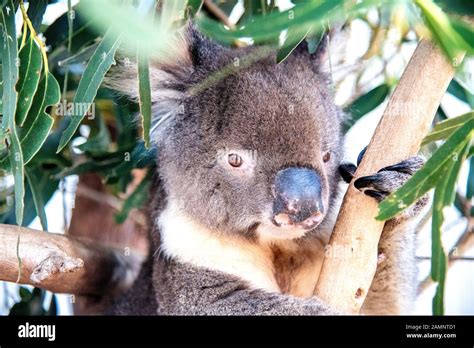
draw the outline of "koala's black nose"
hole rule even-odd
[[[324,212],[322,197],[322,185],[320,175],[314,170],[306,168],[301,168],[291,167],[279,171],[275,177],[273,191],[274,198],[273,207],[273,222],[278,226],[287,226],[294,225],[308,229],[315,227],[322,220]]]

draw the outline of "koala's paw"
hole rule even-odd
[[[379,202],[386,198],[389,195],[394,192],[409,180],[415,172],[422,168],[425,162],[423,158],[418,156],[413,156],[397,164],[385,167],[381,169],[376,173],[372,175],[357,178],[354,182],[354,186],[363,193],[375,199]],[[416,216],[429,202],[429,196],[425,195],[414,204],[401,213],[397,218],[407,218]],[[354,164],[342,164],[339,168],[340,173],[345,182],[349,182],[353,179],[356,168]],[[358,165],[365,151],[365,148],[358,157]]]

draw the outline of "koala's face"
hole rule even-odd
[[[298,238],[316,229],[324,220],[331,206],[338,180],[337,169],[341,156],[340,113],[332,103],[329,88],[321,76],[302,57],[290,56],[284,63],[276,65],[273,58],[268,58],[226,77],[203,91],[185,98],[181,103],[181,109],[159,135],[158,145],[159,157],[159,172],[168,196],[188,217],[214,231],[270,239]],[[200,81],[206,78],[206,66],[195,69],[191,80]]]

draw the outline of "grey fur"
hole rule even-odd
[[[341,132],[342,112],[333,104],[328,78],[322,70],[321,51],[316,58],[299,48],[282,64],[276,65],[274,54],[219,80],[198,93],[190,93],[195,86],[220,69],[252,53],[251,49],[227,49],[205,39],[191,26],[177,40],[176,62],[156,63],[152,68],[155,124],[166,116],[167,120],[155,128],[153,136],[159,150],[157,177],[152,190],[152,221],[156,221],[151,234],[153,242],[153,265],[146,267],[132,289],[116,301],[109,314],[147,314],[152,307],[154,313],[168,315],[307,315],[333,314],[337,312],[315,297],[301,298],[288,294],[295,281],[294,272],[311,264],[318,255],[314,250],[318,240],[328,242],[339,203],[338,168],[342,158],[343,138]],[[260,246],[258,228],[264,221],[272,200],[271,187],[276,171],[287,166],[308,167],[317,171],[323,179],[322,186],[325,207],[329,208],[321,224],[301,238],[283,243],[271,244],[268,253],[280,292],[273,292],[254,287],[242,277],[188,263],[168,254],[161,241],[159,219],[166,207],[173,202],[191,220],[196,222],[218,239],[228,236]],[[414,248],[415,233],[412,226],[416,212],[406,219],[392,220],[386,224],[379,246],[385,258],[380,264],[364,308],[364,313],[406,313],[412,304],[416,287]],[[251,175],[235,176],[220,164],[219,156],[229,149],[248,150],[255,154]],[[134,74],[126,69],[108,83],[136,98]],[[412,174],[391,171],[379,174],[383,190],[394,190]],[[332,157],[327,164],[322,161],[323,154],[329,151]]]

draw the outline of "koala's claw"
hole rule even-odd
[[[414,156],[397,164],[385,167],[381,169],[375,174],[357,178],[354,182],[354,186],[362,192],[367,195],[374,198],[379,202],[386,198],[390,194],[395,191],[400,187],[417,171],[423,166],[424,160],[422,157]],[[355,165],[348,163],[340,164],[339,171],[345,182],[350,183],[357,168]],[[359,155],[358,161],[359,163],[365,152],[365,148]]]
[[[407,175],[412,175],[420,169],[421,169],[425,162],[423,158],[419,156],[413,156],[397,164],[385,167],[379,170],[378,173],[385,171],[396,171],[402,173],[409,174]]]

